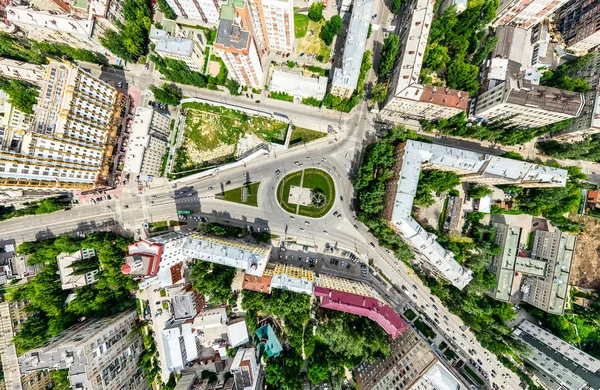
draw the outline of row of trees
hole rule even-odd
[[[0,33],[0,56],[39,65],[48,64],[48,58],[73,60],[90,62],[98,64],[103,64],[105,60],[97,54],[87,50],[74,48],[66,44],[53,43],[47,42],[39,42],[25,38],[18,39],[6,33]]]
[[[561,131],[572,123],[572,119],[562,121],[549,125],[536,128],[526,128],[510,124],[510,117],[487,123],[469,122],[465,113],[460,113],[453,117],[446,119],[442,119],[430,121],[424,120],[421,123],[423,130],[428,131],[436,130],[444,134],[453,136],[469,138],[488,141],[504,145],[516,145],[523,144],[535,138],[545,134]]]
[[[590,62],[590,60],[596,55],[593,53],[589,53],[585,55],[561,65],[553,71],[546,71],[543,75],[540,81],[541,86],[542,85],[577,92],[586,92],[590,90],[590,87],[586,80],[578,77],[573,77],[578,71]]]
[[[372,66],[371,54],[372,56],[371,50],[366,50],[363,55],[357,86],[354,91],[351,97],[347,99],[343,99],[337,96],[335,96],[329,93],[324,97],[323,104],[327,108],[349,113],[360,101],[364,96],[364,86],[367,73]]]
[[[176,86],[167,84],[165,83],[160,87],[153,85],[150,86],[150,89],[153,94],[156,101],[169,105],[175,106],[179,105],[183,95],[182,91]]]
[[[324,42],[327,46],[331,45],[336,35],[338,35],[341,30],[342,26],[342,20],[340,16],[336,14],[329,19],[322,28],[320,33],[320,37]]]
[[[17,249],[18,254],[29,254],[28,265],[42,264],[41,270],[35,278],[28,283],[12,290],[8,296],[10,300],[27,302],[26,311],[33,314],[21,325],[20,332],[15,335],[13,340],[18,352],[22,353],[39,345],[77,322],[79,318],[105,317],[135,307],[135,303],[131,291],[137,289],[137,283],[120,271],[128,241],[112,233],[99,232],[90,234],[86,239],[72,238],[68,236],[23,243]],[[75,299],[65,305],[65,301],[70,291],[61,289],[61,285],[57,281],[58,265],[55,257],[62,252],[73,253],[81,248],[95,248],[101,270],[98,276],[98,283],[79,289]]]
[[[422,81],[426,83],[432,83],[431,73],[435,73],[444,79],[448,87],[474,93],[479,89],[478,74],[478,67],[487,57],[497,43],[497,39],[492,33],[485,30],[485,26],[494,19],[499,0],[484,1],[469,2],[466,10],[457,16],[456,6],[452,6],[444,10],[443,14],[433,21],[429,37],[428,45],[424,59],[421,75]]]
[[[29,215],[33,215],[46,214],[65,209],[69,204],[69,199],[57,197],[55,198],[49,198],[39,201],[35,201],[24,205],[27,207],[20,209],[16,209],[12,206],[0,206],[0,221],[6,220],[11,218]]]
[[[572,143],[565,143],[554,140],[542,142],[538,142],[536,146],[543,154],[560,159],[584,160],[597,162],[600,161],[600,138],[592,136],[584,140]]]
[[[154,55],[150,56],[151,61],[155,64],[160,73],[169,81],[182,84],[190,85],[201,88],[217,89],[217,85],[226,85],[228,72],[226,67],[220,58],[215,57],[211,58],[221,63],[221,65],[219,74],[215,77],[190,70],[186,63],[179,60],[175,60]]]
[[[152,22],[152,9],[150,0],[125,0],[123,9],[124,17],[126,21],[125,26],[118,22],[116,22],[119,32],[111,29],[106,30],[100,41],[105,48],[126,61],[131,62],[137,62],[143,56],[147,54],[149,39],[149,34]]]
[[[395,62],[399,49],[399,37],[394,34],[390,34],[385,40],[382,47],[381,54],[378,66],[378,74],[380,78],[384,78],[393,70]]]

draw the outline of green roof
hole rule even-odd
[[[86,9],[87,9],[88,1],[86,0],[76,0],[73,5],[75,8]]]
[[[267,354],[268,357],[278,357],[280,353],[283,349],[272,328],[269,324],[256,330],[256,334],[259,340],[259,361],[263,351]]]
[[[231,0],[226,4],[222,5],[220,12],[220,19],[229,20],[234,20],[235,16],[235,12],[233,8],[233,3]]]

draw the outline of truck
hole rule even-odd
[[[190,210],[177,210],[177,214],[180,215],[188,215],[192,213]]]

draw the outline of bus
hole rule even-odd
[[[188,215],[192,213],[190,210],[177,210],[177,214],[180,215]]]

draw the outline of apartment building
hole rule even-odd
[[[0,75],[1,77],[18,79],[38,85],[42,85],[46,71],[46,67],[43,65],[39,65],[27,63],[21,61],[17,61],[6,58],[0,57]]]
[[[237,352],[230,369],[235,385],[235,390],[254,390],[262,388],[263,377],[264,375],[261,365],[256,361],[256,352],[254,348],[240,348]]]
[[[57,256],[57,260],[62,289],[65,290],[78,288],[93,284],[98,281],[99,268],[93,269],[87,269],[85,273],[80,274],[75,270],[74,265],[85,260],[91,260],[96,257],[96,253],[94,249],[88,249],[82,249],[72,254],[62,253]]]
[[[4,133],[0,155],[0,188],[39,188],[56,189],[61,191],[85,189],[107,184],[117,130],[121,126],[127,97],[109,85],[72,64],[52,61],[47,67],[46,74],[35,111],[35,118],[29,131],[10,131],[10,139]]]
[[[167,36],[160,38],[156,42],[154,51],[161,57],[182,61],[193,71],[198,72],[204,72],[205,62],[206,60],[204,52],[206,47],[206,42],[202,34],[192,34],[193,39],[188,39],[179,37]]]
[[[443,88],[420,84],[419,80],[431,25],[434,14],[434,0],[411,0],[403,3],[401,10],[399,11],[400,19],[397,24],[399,28],[398,34],[400,38],[400,56],[397,64],[391,76],[388,88],[388,95],[382,106],[381,113],[389,117],[410,117],[416,119],[425,119],[448,118],[467,110],[469,97],[468,93],[447,88]]]
[[[222,6],[216,40],[213,46],[216,55],[222,58],[229,72],[229,77],[234,79],[242,86],[248,86],[254,88],[262,88],[263,72],[258,50],[252,35],[252,28],[250,23],[248,6],[244,0],[229,0],[228,3]]]
[[[188,363],[198,358],[199,353],[196,341],[196,334],[192,327],[192,321],[179,321],[167,322],[161,334],[167,369],[171,372],[182,370]]]
[[[572,92],[555,88],[535,85],[529,81],[515,78],[510,79],[476,96],[470,103],[470,117],[478,120],[485,121],[505,120],[512,125],[535,128],[577,117],[582,112],[585,100],[584,93]]]
[[[274,269],[266,269],[264,274],[272,277],[270,285],[271,288],[281,289],[304,294],[312,295],[316,278],[314,272],[304,268],[290,266],[288,265],[276,264]]]
[[[600,27],[597,22],[600,12],[600,2],[596,1],[582,0],[575,0],[568,3],[556,13],[558,22],[557,29],[561,34],[566,44],[566,50],[570,51],[577,54],[582,54],[600,45]]]
[[[291,53],[294,49],[294,4],[293,0],[248,0],[248,10],[250,14],[253,36],[261,54],[265,51],[279,51],[285,53]]]
[[[576,236],[557,231],[553,232],[536,230],[533,234],[533,243],[530,251],[523,249],[529,236],[519,227],[496,222],[494,226],[496,230],[496,243],[502,248],[501,253],[493,258],[487,269],[496,275],[496,286],[488,293],[491,297],[497,300],[514,304],[523,301],[551,314],[562,315],[568,295],[568,283],[576,241]]]
[[[126,156],[123,171],[139,175],[143,175],[159,177],[162,169],[162,159],[169,147],[168,142],[170,130],[170,119],[166,116],[148,107],[137,107],[133,123],[131,126],[131,134],[127,148]]]
[[[137,364],[140,355],[144,349],[141,334],[134,326],[138,316],[135,311],[128,311],[106,318],[82,321],[61,333],[40,346],[25,353],[19,357],[20,372],[28,374],[44,370],[69,369],[69,379],[71,388],[112,390],[123,389],[147,389],[148,385],[143,373]]]
[[[456,378],[444,365],[440,363],[428,344],[424,342],[412,328],[408,328],[391,343],[390,350],[390,356],[385,359],[377,359],[373,363],[363,362],[354,369],[358,390],[371,390],[448,389],[459,389],[464,388]]]
[[[394,154],[395,162],[393,168],[394,176],[385,183],[384,208],[380,215],[389,222],[392,229],[398,233],[415,251],[415,259],[419,265],[434,275],[446,280],[461,290],[472,280],[472,271],[462,267],[454,258],[454,254],[441,246],[436,240],[437,236],[428,232],[411,216],[413,203],[419,180],[421,169],[428,168],[454,172],[463,177],[463,181],[490,185],[501,184],[512,184],[528,187],[562,187],[566,185],[568,171],[524,162],[455,148],[409,140],[397,146]]]
[[[524,360],[534,368],[534,374],[547,388],[554,389],[576,390],[587,389],[600,389],[600,361],[538,326],[525,320],[513,331],[513,335],[527,344],[530,352],[524,356]]]
[[[373,7],[373,0],[355,0],[353,3],[349,26],[343,48],[342,61],[342,68],[334,68],[334,72],[331,85],[331,94],[338,96],[343,99],[347,99],[351,97],[357,86],[368,33],[371,23],[371,19]]]
[[[561,7],[566,4],[569,0],[501,0],[496,12],[496,16],[492,22],[492,26],[496,27],[502,25],[515,25],[525,29],[531,28],[550,16]]]
[[[178,17],[178,18],[187,19],[185,23],[197,22],[214,26],[219,25],[219,13],[221,6],[221,0],[167,0],[168,3]]]

